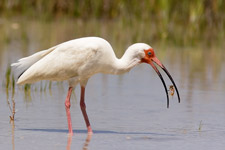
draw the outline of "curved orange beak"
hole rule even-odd
[[[143,62],[150,64],[156,72],[160,78],[164,86],[167,97],[167,108],[169,108],[169,97],[167,88],[164,80],[161,74],[155,65],[156,64],[164,70],[164,71],[167,75],[171,81],[173,85],[175,88],[178,98],[178,102],[180,103],[180,98],[178,90],[176,85],[172,77],[168,71],[165,67],[158,59],[155,55],[153,49],[149,49],[149,50],[145,50],[146,55],[145,58],[142,59],[142,63]],[[150,52],[149,54],[149,52],[150,50],[151,54],[149,57]]]

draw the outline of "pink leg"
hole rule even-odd
[[[85,87],[81,86],[81,94],[80,101],[80,105],[83,115],[87,128],[89,134],[92,134],[93,133],[91,128],[87,113],[86,112],[86,108],[85,101],[84,96],[85,98]]]
[[[71,87],[69,87],[67,96],[65,102],[65,107],[67,116],[68,124],[69,134],[73,135],[72,125],[71,121],[70,108],[70,99],[72,91],[73,88]]]

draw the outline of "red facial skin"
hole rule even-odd
[[[163,69],[163,70],[168,76],[173,84],[173,86],[174,86],[177,93],[178,98],[178,102],[180,102],[180,98],[178,90],[172,77],[165,67],[164,66],[155,55],[155,53],[153,49],[152,48],[148,48],[150,49],[144,50],[145,54],[144,58],[141,59],[141,63],[147,63],[151,65],[156,72],[160,78],[164,86],[166,94],[167,94],[167,107],[169,107],[169,100],[168,91],[164,80],[161,74],[157,68],[154,63],[155,63]]]
[[[146,57],[142,58],[141,62],[150,64],[154,69],[156,67],[152,64],[153,62],[151,61],[153,61],[158,65],[163,68],[163,65],[162,64],[155,55],[155,53],[153,49],[151,47],[150,49],[144,50],[145,54],[145,56]],[[148,54],[151,53],[150,55]]]

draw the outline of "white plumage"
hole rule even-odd
[[[81,88],[81,93],[80,104],[81,108],[88,131],[88,133],[92,133],[92,131],[88,117],[86,112],[86,108],[84,100],[85,91],[85,87],[88,80],[91,76],[97,73],[117,74],[121,74],[126,72],[138,64],[142,63],[146,63],[150,64],[157,73],[162,81],[167,95],[167,106],[169,106],[169,102],[168,91],[166,87],[165,83],[160,73],[153,63],[155,63],[161,67],[167,74],[171,80],[176,90],[178,97],[179,102],[180,100],[179,94],[175,84],[172,78],[167,70],[160,61],[156,57],[153,49],[149,45],[142,43],[138,43],[131,45],[120,59],[117,58],[110,44],[105,40],[101,38],[95,37],[87,37],[73,40],[58,45],[48,49],[36,53],[30,56],[20,59],[18,62],[11,65],[18,76],[17,84],[21,84],[32,83],[42,80],[54,80],[58,81],[69,80],[69,88],[67,97],[65,101],[65,104],[67,116],[69,133],[71,134],[73,133],[72,128],[70,112],[70,98],[73,87],[80,82]]]
[[[28,57],[22,58],[16,63],[12,64],[12,67],[15,67],[15,72],[20,75],[17,84],[33,83],[37,81],[44,80],[57,80],[55,81],[69,80],[71,86],[75,86],[73,84],[81,81],[86,82],[87,79],[96,73],[105,73],[118,74],[123,73],[129,70],[134,66],[140,62],[140,58],[136,58],[140,52],[140,56],[144,56],[144,52],[138,51],[140,46],[144,47],[141,49],[149,49],[150,46],[143,44],[136,44],[129,48],[125,55],[121,59],[117,59],[110,44],[105,40],[101,38],[95,37],[87,37],[69,41],[58,45],[46,50],[38,52]]]

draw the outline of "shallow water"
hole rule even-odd
[[[61,83],[53,82],[51,89],[48,88],[40,90],[40,87],[48,86],[48,82],[37,83],[31,86],[31,91],[25,94],[23,87],[16,87],[15,99],[16,105],[16,112],[14,126],[8,122],[10,113],[6,99],[5,79],[4,74],[8,63],[13,62],[19,58],[25,56],[34,52],[36,47],[45,47],[45,46],[30,42],[24,44],[24,49],[28,47],[28,51],[24,51],[14,39],[13,42],[9,42],[5,47],[1,46],[1,61],[0,65],[2,85],[0,88],[1,96],[0,103],[0,143],[1,149],[11,149],[15,150],[24,149],[88,149],[92,150],[103,149],[166,149],[213,149],[222,150],[225,146],[225,75],[223,50],[220,48],[211,48],[207,51],[200,48],[161,48],[156,45],[158,51],[156,52],[158,57],[167,68],[173,77],[179,89],[181,98],[181,103],[177,103],[177,96],[170,97],[170,108],[166,109],[166,95],[162,83],[152,68],[147,65],[143,64],[136,67],[128,73],[120,76],[98,74],[92,77],[89,81],[86,90],[86,100],[87,110],[94,134],[90,136],[87,135],[84,121],[79,106],[80,87],[76,88],[71,100],[72,105],[71,107],[72,123],[74,134],[71,138],[67,136],[67,123],[64,105],[67,89],[67,83]],[[164,73],[161,72],[166,80],[168,86],[171,84]],[[118,55],[123,52],[117,52]],[[9,97],[11,101],[11,93]]]

